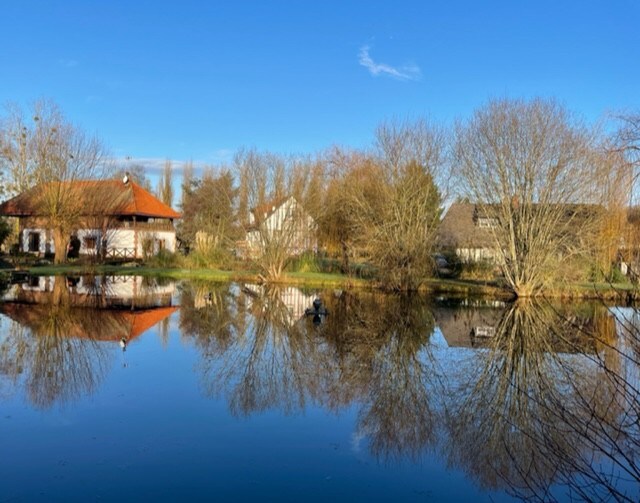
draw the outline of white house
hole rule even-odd
[[[285,247],[290,255],[298,255],[306,251],[317,251],[316,223],[293,196],[262,205],[251,210],[250,219],[245,241],[240,243],[240,251],[243,255],[253,257],[258,256],[269,246],[274,244],[278,246]]]
[[[0,207],[0,215],[19,218],[19,251],[43,255],[54,252],[53,232],[43,204],[44,195],[54,190],[64,192],[66,198],[76,201],[75,210],[79,214],[69,238],[68,256],[91,255],[101,254],[111,258],[135,259],[154,254],[163,249],[174,252],[176,248],[176,236],[174,220],[181,217],[178,213],[141,187],[126,177],[122,180],[97,180],[51,183],[35,187],[3,203]]]

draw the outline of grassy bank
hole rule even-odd
[[[23,269],[32,275],[77,275],[86,274],[109,275],[132,275],[162,277],[178,280],[188,279],[218,282],[242,282],[261,283],[264,279],[255,271],[228,271],[216,269],[198,269],[145,267],[147,266],[131,265],[57,265],[35,266]],[[431,278],[421,286],[421,292],[436,295],[445,295],[461,297],[480,296],[507,300],[513,298],[512,293],[495,281]],[[612,300],[638,300],[639,296],[636,288],[632,284],[589,283],[560,284],[545,291],[544,296],[549,298],[582,299],[594,298]],[[309,272],[290,272],[283,275],[282,279],[273,284],[278,284],[311,288],[380,289],[384,287],[377,280],[357,278],[335,273]],[[5,274],[9,274],[10,270],[5,268]]]

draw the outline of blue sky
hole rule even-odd
[[[231,152],[244,145],[280,152],[316,152],[334,144],[362,147],[371,143],[374,127],[384,119],[429,116],[445,125],[468,116],[491,97],[553,96],[591,121],[605,113],[639,109],[640,2],[633,0],[573,1],[403,1],[227,2],[199,1],[27,1],[3,2],[0,20],[0,101],[28,104],[43,96],[57,102],[70,120],[99,135],[117,158],[187,160],[210,163],[228,160]]]

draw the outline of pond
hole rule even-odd
[[[373,292],[317,291],[235,284],[173,283],[151,277],[39,277],[7,288],[0,307],[0,501],[247,500],[290,501],[424,501],[463,500],[482,501],[600,499],[638,500],[640,493],[639,373],[640,311],[593,302],[565,304],[537,301],[510,304],[489,300],[391,296]]]

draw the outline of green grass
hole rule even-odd
[[[261,282],[263,279],[257,271],[230,271],[215,269],[195,269],[154,267],[131,265],[44,265],[25,268],[32,275],[74,275],[87,274],[110,275],[133,275],[163,277],[177,280],[186,279],[220,282]],[[513,298],[513,294],[497,281],[489,281],[464,279],[431,278],[425,281],[420,289],[424,293],[463,296],[481,296],[504,299]],[[356,278],[336,273],[306,272],[288,272],[283,275],[282,279],[273,283],[314,288],[353,288],[376,289],[383,287],[377,280]],[[548,298],[597,298],[614,299],[625,298],[637,291],[630,283],[613,284],[602,282],[595,283],[582,282],[576,283],[554,285],[543,293]]]

